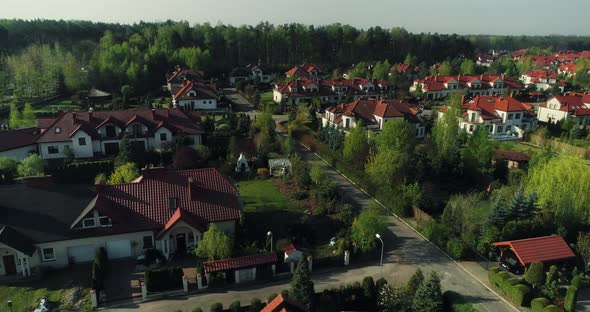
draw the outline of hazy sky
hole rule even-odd
[[[590,0],[487,0],[299,0],[295,1],[283,0],[91,0],[0,0],[0,18],[15,18],[76,19],[97,21],[131,23],[141,21],[187,20],[191,23],[209,22],[213,24],[221,23],[235,25],[250,24],[254,25],[261,21],[268,21],[275,24],[294,22],[317,25],[338,22],[364,28],[377,25],[386,28],[397,26],[403,27],[412,32],[428,32],[474,34],[542,34],[590,35],[590,20],[587,13],[590,8]]]

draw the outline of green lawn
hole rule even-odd
[[[59,306],[61,311],[91,311],[89,294],[90,272],[89,266],[82,266],[64,270],[62,270],[46,273],[41,280],[36,280],[24,282],[17,282],[6,285],[0,285],[0,303],[3,311],[5,303],[10,299],[13,303],[13,311],[22,311],[30,307],[34,307],[42,296],[47,295],[53,307]],[[72,294],[74,285],[79,285],[82,287],[79,304],[73,307],[64,305],[63,299]]]
[[[275,111],[275,106],[278,105],[273,100],[273,93],[274,92],[270,91],[269,92],[265,92],[260,95],[261,96],[262,106],[263,107],[265,112],[271,112],[271,113]]]
[[[289,200],[279,191],[279,187],[271,180],[251,180],[247,181],[239,181],[238,186],[241,198],[244,202],[244,210],[247,212],[268,211],[288,209],[289,205]]]
[[[78,111],[82,109],[80,106],[72,104],[71,100],[67,98],[64,98],[50,104],[39,107],[35,107],[34,110],[35,113],[42,113],[62,111],[69,110],[74,111]]]

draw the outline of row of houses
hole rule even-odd
[[[424,94],[424,98],[428,100],[438,100],[446,98],[449,94],[461,92],[466,94],[471,97],[489,95],[489,96],[498,95],[506,95],[521,88],[517,82],[512,79],[508,78],[503,75],[470,75],[440,76],[428,76],[422,79],[418,79],[414,80],[413,84],[409,89],[410,92],[420,92]]]
[[[6,131],[0,131],[0,157],[8,157],[20,160],[26,157],[31,152],[38,152],[43,159],[53,159],[64,158],[71,152],[75,158],[87,158],[111,156],[118,154],[121,141],[125,136],[136,151],[162,150],[174,145],[180,139],[192,146],[201,145],[204,132],[201,126],[199,113],[178,108],[166,109],[157,109],[139,109],[83,112],[65,112],[54,118],[39,118],[37,127],[31,128]]]

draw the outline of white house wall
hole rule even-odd
[[[0,152],[0,158],[11,158],[20,161],[27,157],[31,152],[37,152],[37,145],[35,144],[34,144],[22,147],[4,151]]]
[[[93,147],[93,140],[89,135],[82,131],[78,131],[72,138],[72,142],[74,154],[75,158],[90,158],[94,156]],[[87,144],[83,146],[79,145],[79,138],[84,138]]]
[[[72,149],[72,143],[70,142],[51,142],[49,143],[40,143],[39,146],[39,150],[42,158],[45,159],[54,159],[65,158],[64,151],[66,147],[66,146],[71,149]],[[58,153],[53,154],[49,154],[48,149],[49,146],[56,146],[58,149]]]

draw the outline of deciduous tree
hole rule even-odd
[[[196,251],[199,256],[204,257],[211,260],[225,259],[231,257],[232,246],[232,242],[230,237],[219,229],[215,224],[216,223],[211,223],[207,231],[203,234],[203,238],[199,243]]]

